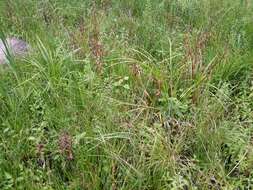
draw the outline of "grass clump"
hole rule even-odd
[[[22,60],[11,59],[9,65],[0,69],[0,189],[168,189],[252,189],[252,145],[252,62],[253,58],[252,49],[253,36],[252,17],[252,5],[250,1],[232,0],[213,1],[201,0],[197,1],[177,0],[132,0],[126,1],[118,0],[78,1],[57,0],[55,1],[12,0],[0,2],[0,28],[5,35],[13,35],[24,39],[30,43],[33,48],[32,54]]]

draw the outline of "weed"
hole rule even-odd
[[[10,67],[0,67],[0,189],[145,189],[249,189],[253,188],[252,129],[253,122],[252,109],[252,46],[253,39],[252,14],[252,2],[245,0],[191,0],[95,0],[74,0],[36,1],[10,0],[0,2],[0,18],[1,38],[15,36],[28,41],[33,50],[25,59],[10,59]]]

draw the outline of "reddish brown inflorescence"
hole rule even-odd
[[[59,144],[60,152],[64,155],[65,155],[68,160],[72,160],[74,159],[73,155],[72,146],[72,139],[70,135],[66,132],[65,132],[61,134],[59,138]]]

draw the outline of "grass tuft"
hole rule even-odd
[[[252,106],[253,89],[252,84],[253,37],[252,16],[253,4],[247,0],[151,0],[98,0],[94,1],[66,0],[45,1],[21,0],[0,1],[0,16],[1,40],[7,36],[16,36],[25,40],[32,46],[32,53],[23,59],[10,59],[10,65],[0,67],[0,189],[178,189],[251,189],[253,173],[252,146],[252,127],[253,123]]]

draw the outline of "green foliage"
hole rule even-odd
[[[0,31],[7,36],[17,36],[29,42],[33,50],[25,59],[11,59],[10,65],[0,65],[0,189],[173,189],[249,189],[253,188],[252,115],[252,101],[253,93],[252,74],[253,48],[252,5],[250,1],[232,0],[100,0],[93,1],[68,0],[10,0],[0,2]]]

